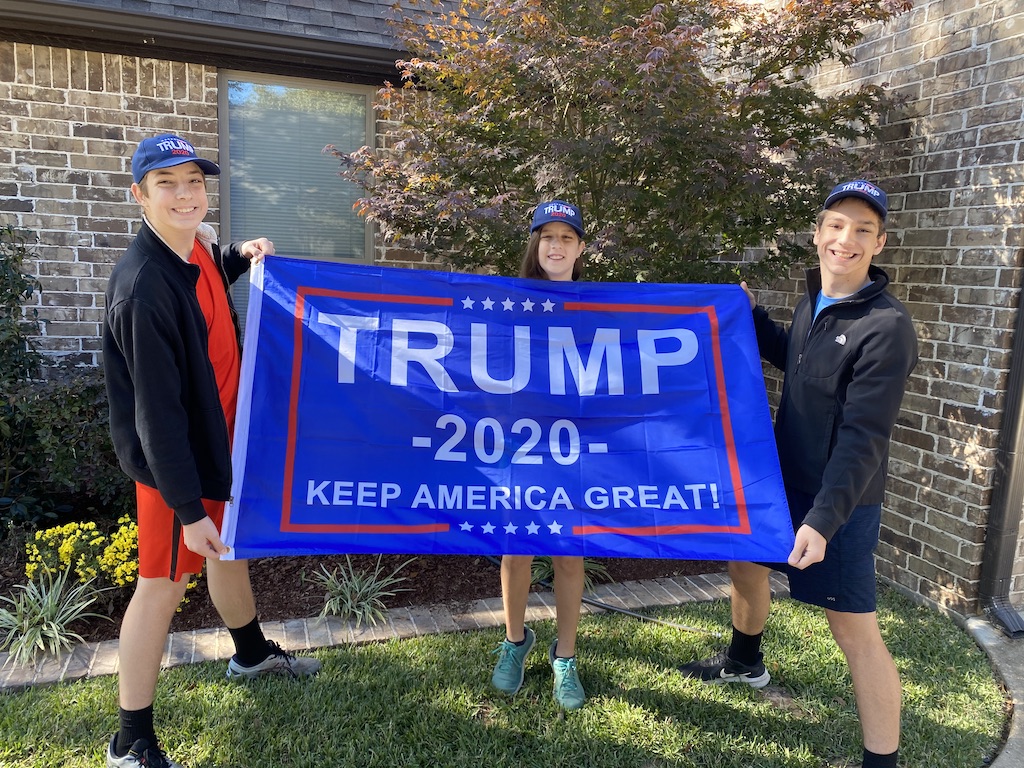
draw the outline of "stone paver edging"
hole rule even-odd
[[[355,627],[353,623],[333,617],[297,619],[262,623],[265,635],[290,651],[297,651],[412,637],[443,632],[456,632],[495,627],[503,625],[501,598],[494,597],[456,606],[440,605],[390,609],[385,623]],[[728,597],[729,581],[725,573],[598,585],[587,597],[610,606],[633,611],[644,608],[710,600]],[[118,641],[112,640],[76,646],[73,651],[28,667],[7,664],[7,653],[0,653],[0,690],[17,690],[30,686],[62,682],[116,673]],[[233,644],[226,628],[215,628],[174,633],[169,636],[162,664],[166,668],[207,661],[226,660],[233,654]],[[554,598],[551,592],[532,592],[529,598],[526,618],[531,621],[555,619]],[[782,595],[789,594],[785,580],[773,573],[773,592]],[[584,613],[603,613],[604,609],[584,603]]]

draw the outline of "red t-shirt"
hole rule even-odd
[[[240,375],[240,355],[235,328],[232,318],[227,296],[223,286],[223,279],[211,256],[197,239],[194,245],[190,262],[199,266],[201,273],[196,288],[197,297],[208,328],[209,342],[208,354],[215,374],[221,402],[227,421],[230,437],[233,431]]]

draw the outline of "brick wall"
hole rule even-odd
[[[36,342],[39,350],[74,363],[97,364],[104,287],[113,264],[130,241],[139,220],[139,211],[130,194],[130,156],[139,139],[156,131],[182,132],[199,146],[212,148],[203,154],[216,160],[217,132],[217,71],[202,66],[64,49],[0,42],[0,219],[38,234],[36,273],[43,290],[35,298],[40,327]],[[216,182],[210,181],[211,208],[217,207]]]
[[[827,67],[815,75],[822,90],[888,82],[908,101],[890,117],[887,144],[870,150],[881,162],[880,184],[891,194],[888,245],[875,261],[891,274],[894,294],[904,302],[914,318],[920,341],[920,362],[910,382],[894,434],[879,556],[880,574],[909,591],[962,613],[976,612],[981,565],[1021,279],[1024,126],[1020,93],[1024,92],[1024,6],[1014,0],[986,2],[939,0],[915,3],[913,11],[886,25],[874,25],[855,52],[857,63],[850,71]],[[787,320],[804,283],[796,271],[790,279],[761,290],[758,299],[778,318]],[[1024,597],[1024,543],[1016,563],[1011,599],[1019,604]]]
[[[889,242],[878,260],[895,281],[894,291],[914,316],[921,343],[921,361],[911,380],[895,432],[879,562],[882,576],[928,599],[967,614],[977,611],[978,586],[1021,277],[1024,128],[1020,93],[1024,91],[1024,12],[1018,0],[937,0],[916,2],[914,10],[888,25],[869,27],[854,70],[824,69],[816,75],[822,88],[843,88],[864,82],[893,84],[908,101],[891,119],[891,138],[874,150],[884,162],[882,181],[892,201]],[[216,71],[208,67],[0,42],[0,217],[40,233],[38,272],[45,289],[38,308],[43,324],[38,341],[42,350],[76,361],[95,363],[104,281],[138,220],[128,194],[130,153],[140,137],[158,129],[185,133],[216,158]],[[803,285],[797,273],[759,291],[760,302],[786,319]],[[403,266],[426,266],[419,255],[380,248],[379,255]],[[1012,598],[1024,600],[1024,543],[1016,567]]]

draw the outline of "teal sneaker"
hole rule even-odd
[[[513,695],[517,693],[523,683],[525,671],[525,660],[536,641],[535,633],[526,626],[523,645],[517,645],[506,638],[501,643],[491,654],[498,654],[498,660],[493,671],[491,681],[493,686],[499,690],[509,695]]]
[[[568,658],[559,658],[555,656],[557,645],[557,638],[549,648],[549,661],[552,667],[554,674],[553,696],[557,703],[566,710],[573,710],[582,707],[585,701],[585,693],[578,676],[575,656]]]

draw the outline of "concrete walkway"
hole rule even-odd
[[[503,625],[501,597],[475,601],[454,609],[446,605],[392,609],[387,613],[389,623],[355,629],[351,623],[334,618],[313,618],[261,623],[266,636],[292,651],[413,637],[441,632],[453,632],[497,627]],[[986,653],[1014,704],[1008,738],[989,768],[1019,768],[1024,765],[1024,725],[1021,714],[1024,700],[1024,642],[1011,640],[981,617],[968,620],[967,630]],[[729,598],[729,577],[722,573],[601,585],[587,595],[600,603],[632,611],[648,608]],[[50,659],[33,668],[7,665],[7,653],[0,653],[0,694],[31,686],[117,673],[117,640],[80,645],[58,659]],[[233,644],[226,628],[178,632],[169,637],[163,660],[165,668],[205,661],[226,660],[233,654]],[[549,591],[530,593],[527,621],[555,619],[553,595]],[[773,596],[788,596],[788,585],[784,578],[772,573]],[[584,604],[584,613],[605,613],[604,609]]]

